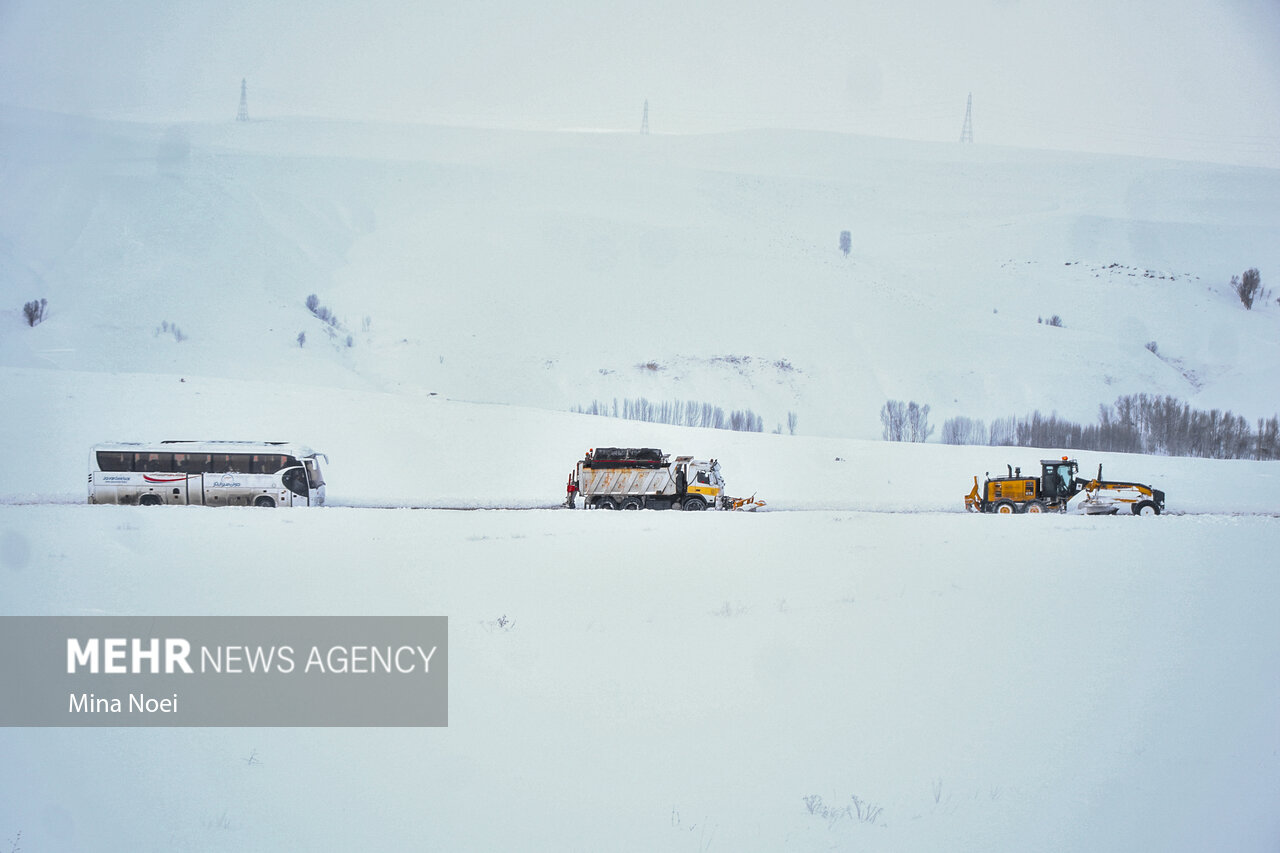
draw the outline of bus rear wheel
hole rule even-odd
[[[156,506],[161,505],[162,502],[159,496],[154,494],[144,494],[139,499],[139,505],[144,506]]]

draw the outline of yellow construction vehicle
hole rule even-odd
[[[1057,460],[1041,460],[1041,473],[1039,477],[1023,475],[1020,468],[1008,466],[1008,475],[992,477],[988,474],[981,488],[975,475],[973,489],[965,498],[965,508],[970,511],[1002,514],[1058,512],[1065,512],[1071,500],[1081,494],[1086,495],[1080,505],[1087,514],[1115,514],[1125,507],[1134,515],[1157,515],[1165,510],[1165,493],[1148,485],[1129,482],[1103,480],[1101,464],[1096,477],[1088,480],[1077,476],[1078,462],[1065,456]]]

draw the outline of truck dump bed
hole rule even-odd
[[[632,468],[653,469],[665,467],[665,457],[661,450],[653,448],[623,448],[603,447],[588,453],[582,464],[584,469],[609,469]]]
[[[583,495],[587,497],[599,495],[654,496],[661,495],[674,495],[677,490],[675,480],[669,467],[653,468],[625,467],[588,469],[584,464],[580,478],[580,488]]]

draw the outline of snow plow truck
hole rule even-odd
[[[581,496],[583,508],[631,510],[648,509],[678,509],[686,511],[699,511],[709,509],[754,510],[765,504],[754,497],[739,499],[728,497],[718,460],[700,461],[690,456],[678,456],[673,460],[659,449],[602,447],[589,450],[568,477],[566,507],[575,508],[577,497]]]
[[[968,511],[1004,514],[1024,513],[1065,512],[1070,501],[1082,492],[1085,496],[1079,505],[1086,514],[1115,514],[1125,509],[1135,515],[1158,515],[1165,510],[1165,493],[1148,485],[1130,482],[1104,480],[1100,463],[1096,477],[1088,480],[1077,476],[1078,462],[1065,456],[1057,460],[1042,460],[1040,477],[1022,475],[1020,468],[1008,467],[1008,476],[987,477],[981,488],[975,475],[973,489],[965,498],[965,506]]]

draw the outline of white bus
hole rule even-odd
[[[318,460],[328,458],[302,445],[280,442],[193,441],[164,441],[157,443],[107,443],[91,448],[89,461],[88,502],[92,504],[117,504],[140,505],[185,504],[216,506],[319,506],[324,504],[325,484]]]

